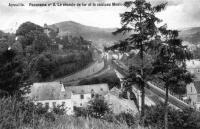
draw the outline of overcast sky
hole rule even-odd
[[[82,24],[87,25],[98,27],[110,28],[116,27],[120,27],[120,19],[119,14],[124,12],[124,7],[120,6],[116,7],[32,7],[28,6],[28,3],[39,3],[43,2],[50,3],[53,1],[56,1],[68,3],[83,2],[87,3],[92,2],[101,2],[108,3],[113,1],[117,3],[123,0],[0,0],[0,30],[13,31],[22,23],[28,21],[41,25],[44,25],[44,23],[51,24],[63,21],[73,21],[78,22]],[[200,0],[148,0],[154,5],[161,2],[168,2],[168,7],[161,13],[157,16],[163,19],[163,23],[167,23],[169,27],[175,29],[191,27],[200,26]],[[23,3],[27,6],[23,7],[9,7],[8,4],[10,3]]]

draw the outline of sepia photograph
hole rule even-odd
[[[0,0],[0,129],[200,129],[200,0]]]

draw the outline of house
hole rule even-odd
[[[66,91],[62,83],[58,82],[46,82],[42,83],[34,83],[30,88],[30,93],[26,96],[30,99],[33,100],[35,104],[37,104],[48,105],[50,109],[53,109],[54,106],[62,105],[63,103],[65,110],[66,108],[66,114],[70,115],[73,114],[73,103],[71,99],[71,92]]]
[[[66,91],[71,91],[71,99],[73,103],[73,106],[78,107],[83,107],[87,106],[88,102],[93,98],[95,94],[98,94],[103,96],[109,92],[108,84],[92,84],[94,85],[89,85],[73,86],[65,86]]]
[[[196,81],[188,85],[187,86],[187,97],[191,106],[195,108],[200,111],[200,81]]]
[[[132,100],[130,100],[119,98],[120,90],[116,88],[112,88],[110,92],[109,89],[108,84],[95,84],[91,85],[71,86],[64,86],[62,83],[58,82],[45,82],[43,83],[34,83],[30,88],[30,93],[26,96],[30,99],[36,104],[42,104],[43,106],[48,105],[51,111],[55,106],[60,105],[64,105],[64,106],[66,110],[66,114],[71,115],[75,114],[74,113],[74,107],[85,107],[87,106],[89,101],[97,94],[100,96],[104,97],[110,106],[112,110],[115,114],[118,114],[122,112],[137,113],[137,108]]]
[[[34,83],[30,88],[30,93],[26,96],[30,99],[36,104],[42,104],[43,106],[48,105],[50,109],[54,109],[52,108],[59,105],[64,105],[64,107],[66,110],[66,114],[71,115],[74,113],[74,107],[82,107],[87,106],[88,102],[93,98],[95,94],[104,95],[108,93],[109,89],[107,84],[96,84],[92,85],[72,86],[67,87],[69,86],[64,87],[63,83],[59,82],[45,82],[43,83]]]
[[[193,51],[197,49],[198,47],[198,46],[193,44],[186,41],[182,41],[184,42],[182,44],[186,46],[187,46],[187,48],[191,51]]]
[[[200,81],[200,60],[189,60],[191,61],[187,61],[186,64],[187,70],[191,73],[195,75],[195,80],[196,80]]]

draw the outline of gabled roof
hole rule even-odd
[[[200,81],[195,81],[194,84],[194,86],[198,94],[200,93]]]
[[[58,82],[47,82],[43,83],[35,83],[31,86],[30,90],[31,90],[30,94],[28,96],[32,99],[37,101],[48,100],[56,100],[67,99],[71,98],[71,94],[65,91],[65,90],[62,83]]]
[[[120,92],[120,89],[116,88],[118,87],[113,87],[110,91],[110,93],[114,95],[119,96]]]
[[[70,91],[74,94],[85,94],[94,92],[95,93],[104,93],[109,91],[108,84],[95,84],[91,85],[87,85],[73,86],[65,86],[65,90],[68,91]]]

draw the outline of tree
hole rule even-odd
[[[55,57],[48,53],[43,53],[45,54],[40,54],[40,56],[35,58],[37,59],[33,61],[35,61],[33,67],[34,68],[36,68],[32,71],[36,71],[38,72],[40,77],[39,78],[43,80],[47,79],[47,78],[51,76],[49,75],[52,75],[56,67],[55,62]]]
[[[24,22],[26,23],[21,24],[19,28],[17,30],[15,35],[19,37],[19,41],[22,45],[23,50],[24,48],[24,53],[26,53],[28,48],[28,51],[29,53],[32,52],[31,54],[35,53],[39,54],[46,50],[49,45],[51,42],[51,41],[47,35],[44,32],[42,27],[33,23],[29,22]]]
[[[40,26],[30,22],[26,22],[22,24],[21,24],[17,30],[16,32],[16,36],[24,36],[31,32],[32,31],[38,31],[43,32],[43,28]]]
[[[167,28],[165,24],[164,26],[160,27],[160,31],[164,38],[164,41],[162,41],[158,44],[154,46],[158,49],[157,57],[154,63],[153,64],[154,69],[152,73],[157,78],[158,78],[165,83],[164,84],[166,91],[165,102],[164,107],[165,105],[165,110],[164,119],[165,129],[168,129],[168,98],[169,90],[173,91],[174,93],[183,94],[186,92],[186,86],[187,84],[192,82],[192,75],[186,70],[186,66],[185,61],[190,59],[193,57],[187,48],[187,47],[182,45],[182,41],[178,38],[178,31],[176,30],[167,30]]]
[[[25,92],[27,86],[25,86],[25,81],[27,78],[26,68],[24,63],[22,59],[17,56],[16,52],[11,49],[12,50],[7,50],[3,52],[0,53],[0,89],[1,91],[5,91],[3,92],[7,94],[5,95],[12,95],[10,96],[17,94],[21,95],[22,94]]]
[[[133,1],[125,2],[126,3],[124,5],[128,8],[130,8],[130,11],[124,12],[126,13],[121,14],[121,19],[122,27],[115,32],[114,33],[114,34],[123,33],[128,35],[128,39],[127,37],[124,41],[122,41],[118,44],[114,45],[111,49],[117,49],[123,52],[127,52],[133,50],[139,50],[140,60],[141,58],[141,63],[139,68],[133,72],[131,72],[132,68],[130,68],[129,73],[130,71],[130,75],[127,80],[132,83],[134,80],[138,84],[141,90],[141,101],[142,99],[141,106],[141,119],[144,115],[145,95],[145,81],[148,77],[148,70],[144,68],[144,55],[146,51],[146,49],[151,40],[153,39],[156,34],[157,30],[156,23],[161,22],[161,20],[154,15],[158,12],[159,12],[165,8],[166,4],[167,3],[160,4],[156,6],[152,7],[152,5],[144,0],[137,0]]]

